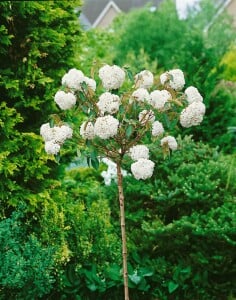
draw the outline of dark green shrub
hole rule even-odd
[[[35,299],[40,298],[52,290],[55,279],[56,261],[55,257],[56,251],[56,247],[52,245],[43,245],[34,233],[29,233],[31,230],[27,224],[25,224],[25,217],[21,210],[13,213],[11,217],[5,219],[0,222],[0,257],[1,261],[0,272],[0,299]]]
[[[152,160],[156,161],[155,174],[153,178],[145,182],[137,181],[130,176],[125,178],[126,213],[126,220],[129,244],[129,260],[137,273],[140,267],[149,269],[154,275],[145,278],[149,287],[145,294],[148,299],[156,298],[163,299],[227,299],[230,293],[234,293],[235,255],[235,231],[234,227],[235,193],[234,177],[236,168],[233,156],[224,156],[208,146],[201,143],[194,144],[189,137],[178,141],[180,149],[164,160],[161,152],[152,151]],[[105,187],[104,190],[111,203],[111,208],[116,207],[115,186]],[[113,209],[114,224],[118,219],[117,212]]]

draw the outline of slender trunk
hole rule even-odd
[[[128,278],[127,259],[127,252],[126,239],[125,220],[125,216],[124,199],[123,186],[122,182],[122,178],[121,167],[119,163],[117,163],[117,167],[118,187],[119,196],[120,212],[120,223],[121,227],[122,243],[122,247],[123,267],[123,274],[124,286],[124,290],[125,300],[129,300]]]

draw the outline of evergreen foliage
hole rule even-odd
[[[25,217],[22,208],[14,212],[11,217],[5,219],[0,222],[0,257],[1,261],[0,272],[0,299],[35,299],[49,293],[53,286],[55,280],[54,276],[56,260],[55,259],[55,245],[44,245],[31,231],[33,230],[29,227],[29,223],[25,225]]]
[[[73,11],[76,5],[80,5],[80,1],[73,2],[63,1],[4,1],[0,3],[0,13],[1,35],[0,44],[1,48],[0,59],[1,70],[0,85],[0,92],[2,101],[6,101],[8,106],[16,108],[23,118],[23,124],[19,127],[25,131],[32,131],[39,127],[47,112],[52,111],[51,102],[51,98],[52,92],[60,79],[65,69],[68,69],[73,63],[75,47],[81,34],[78,23],[78,19]]]
[[[1,108],[0,112],[1,136],[0,148],[1,152],[1,182],[0,186],[2,215],[10,216],[12,207],[16,207],[22,202],[27,203],[27,211],[34,211],[40,205],[51,198],[50,193],[53,182],[50,178],[56,178],[50,168],[53,160],[44,154],[41,143],[41,139],[38,135],[38,127],[47,117],[47,112],[52,108],[55,112],[56,107],[52,107],[51,102],[52,92],[58,83],[59,77],[65,68],[69,68],[73,60],[75,47],[80,35],[80,31],[77,18],[73,11],[75,5],[80,5],[80,0],[73,4],[66,1],[4,1],[0,3],[1,43],[0,61],[1,69],[0,82]],[[55,163],[53,172],[56,173]]]

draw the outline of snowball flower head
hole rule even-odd
[[[88,87],[94,91],[96,90],[96,81],[93,79],[85,76],[84,78],[84,82],[88,85]]]
[[[170,149],[174,151],[175,150],[177,150],[177,146],[178,147],[176,139],[172,136],[167,136],[161,139],[161,146],[163,146],[167,144]]]
[[[144,70],[139,73],[135,75],[135,79],[136,85],[137,87],[142,88],[148,89],[149,88],[153,85],[154,81],[154,77],[152,73],[151,72],[147,70]]]
[[[95,123],[94,128],[95,135],[101,138],[102,139],[107,139],[116,135],[118,130],[119,122],[117,119],[110,115],[109,115],[102,117],[98,117]]]
[[[142,179],[144,180],[151,177],[153,173],[155,164],[150,160],[142,158],[135,162],[131,165],[131,171],[134,177],[138,180]]]
[[[132,159],[136,161],[137,160],[142,158],[144,159],[148,159],[149,157],[149,149],[144,145],[137,145],[130,148],[129,152]]]
[[[94,132],[94,127],[92,123],[93,122],[91,122],[86,121],[82,123],[80,129],[80,135],[85,139],[93,139],[95,135]]]
[[[155,120],[155,115],[153,111],[151,110],[144,110],[140,112],[139,115],[139,122],[143,125],[144,125],[149,122],[153,123]]]
[[[68,126],[67,125],[57,126],[51,128],[48,122],[47,124],[43,124],[40,129],[40,133],[42,136],[45,142],[51,141],[51,142],[60,144],[64,143],[65,140],[71,138],[73,133],[73,130]]]
[[[170,86],[173,89],[179,91],[177,90],[181,90],[184,87],[185,83],[185,79],[182,70],[178,69],[173,69],[175,70],[171,70],[162,74],[161,73],[160,80],[162,85],[168,84],[166,85]]]
[[[189,104],[193,103],[194,102],[202,102],[203,100],[203,98],[199,92],[198,89],[192,86],[191,86],[187,88],[184,93],[185,93],[186,97],[187,100]]]
[[[105,92],[99,97],[99,101],[97,104],[98,107],[102,114],[103,114],[106,112],[110,113],[108,114],[113,114],[117,112],[119,110],[120,100],[119,96],[112,94],[109,92]]]
[[[81,83],[85,81],[85,77],[82,71],[78,70],[74,68],[70,70],[69,71],[69,72],[64,75],[62,79],[62,85],[66,85],[69,88],[75,90],[81,90]]]
[[[45,142],[50,141],[54,138],[54,133],[52,128],[51,128],[49,123],[44,123],[46,124],[41,125],[40,130],[40,134],[44,140]]]
[[[163,134],[164,133],[164,129],[162,123],[158,121],[154,121],[156,122],[153,122],[152,127],[152,135],[156,137],[157,137]]]
[[[115,65],[112,66],[106,65],[99,69],[99,77],[102,81],[102,83],[103,87],[107,90],[114,90],[120,88],[123,83],[125,79],[125,72],[119,67]]]
[[[60,145],[56,143],[55,143],[52,141],[47,141],[45,144],[45,150],[47,154],[57,155],[55,154],[59,153],[60,149]]]
[[[73,131],[70,127],[66,125],[61,125],[63,126],[56,126],[53,128],[54,136],[53,141],[60,144],[64,143],[65,140],[68,139],[72,138]]]
[[[188,106],[181,112],[180,117],[180,122],[183,127],[188,128],[192,126],[195,126],[200,125],[201,121],[202,122],[204,114],[205,114],[205,105],[201,102],[194,102]]]
[[[132,93],[132,99],[133,97],[136,101],[141,102],[145,102],[145,101],[149,102],[150,98],[149,91],[148,93],[147,89],[143,88],[139,88]]]
[[[159,110],[163,110],[167,108],[169,107],[166,105],[168,101],[172,98],[170,93],[166,90],[154,90],[150,95],[150,104],[155,108]]]
[[[71,109],[76,103],[76,98],[74,94],[69,92],[70,93],[66,93],[63,91],[58,91],[55,95],[54,100],[60,108],[60,109],[64,110]]]

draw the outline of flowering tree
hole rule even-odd
[[[198,125],[202,122],[205,111],[202,97],[196,87],[189,87],[182,93],[185,83],[183,71],[177,69],[171,70],[161,75],[159,80],[154,80],[153,74],[147,70],[142,71],[133,77],[128,69],[123,69],[115,65],[105,65],[99,68],[97,82],[92,78],[86,77],[81,70],[72,69],[62,77],[62,89],[56,93],[54,100],[62,111],[62,116],[66,115],[64,111],[69,110],[75,115],[82,111],[85,119],[80,126],[79,130],[72,124],[65,123],[60,116],[52,116],[54,122],[41,125],[40,133],[45,141],[45,149],[48,154],[57,155],[66,139],[74,138],[77,144],[83,145],[90,162],[96,167],[100,159],[105,158],[111,160],[116,168],[120,211],[120,220],[122,241],[123,271],[125,300],[129,300],[128,280],[124,198],[123,187],[123,172],[121,167],[125,160],[131,161],[131,172],[137,180],[144,180],[150,178],[154,172],[155,163],[149,159],[152,151],[162,149],[164,156],[179,148],[176,139],[171,135],[171,131],[176,130],[179,124],[183,127],[189,127]]]

